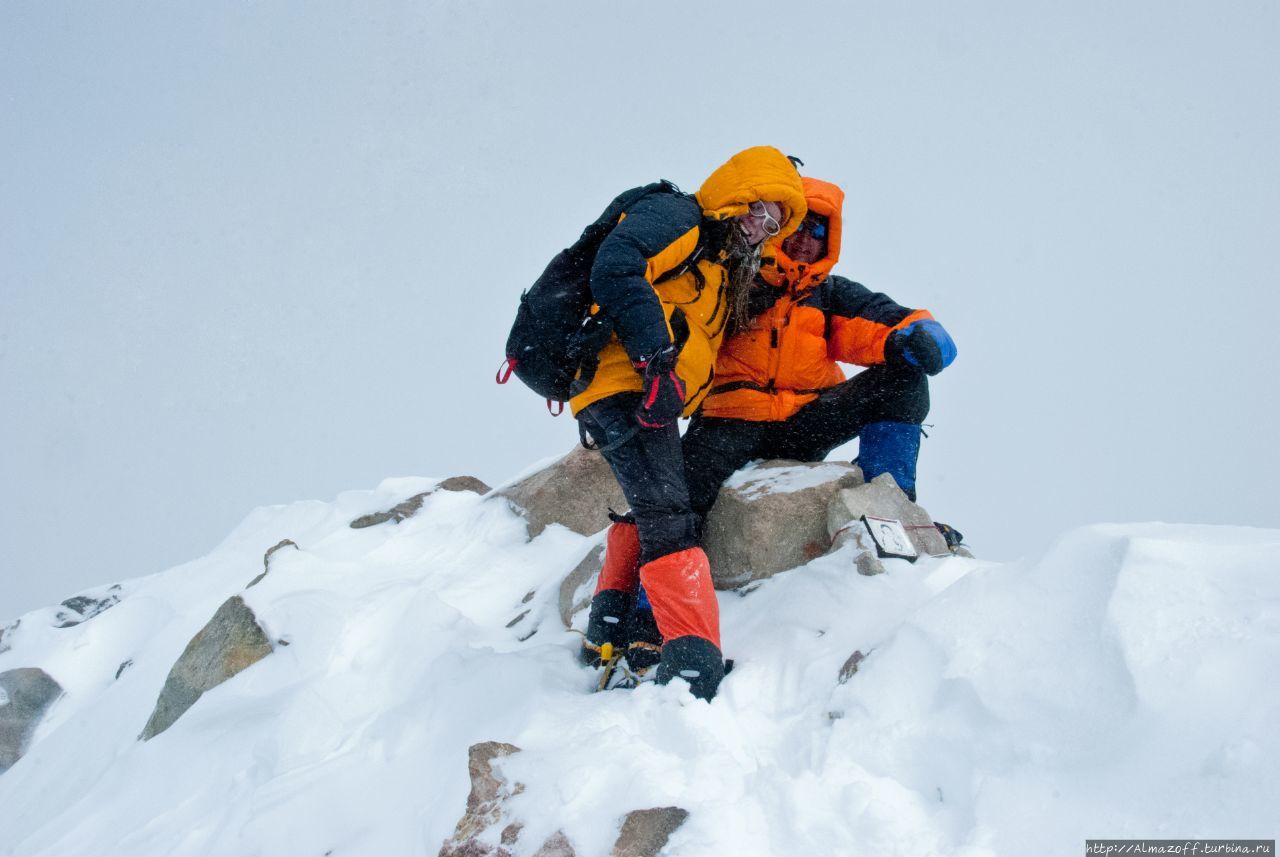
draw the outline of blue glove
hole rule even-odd
[[[891,365],[908,365],[920,369],[930,375],[936,375],[952,363],[957,355],[955,343],[940,323],[932,319],[921,319],[890,335],[885,346],[885,362]]]

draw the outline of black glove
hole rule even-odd
[[[678,354],[675,344],[666,346],[648,357],[635,361],[632,366],[643,375],[642,397],[636,412],[636,419],[644,428],[663,428],[678,419],[684,409],[685,401],[685,385],[675,372]]]
[[[920,369],[929,375],[936,375],[948,366],[955,358],[957,350],[953,340],[940,323],[931,319],[921,319],[891,334],[884,345],[886,364],[899,366],[907,365]]]

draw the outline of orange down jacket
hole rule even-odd
[[[725,339],[716,360],[714,385],[702,405],[701,413],[707,417],[763,421],[786,420],[815,398],[820,391],[846,380],[838,361],[867,367],[884,363],[884,345],[892,332],[921,319],[933,318],[929,311],[904,308],[882,294],[872,292],[862,285],[830,273],[839,256],[841,242],[843,191],[834,184],[806,177],[802,180],[808,209],[828,218],[827,255],[808,266],[794,262],[776,244],[769,247],[757,282],[753,305],[768,307],[752,318],[748,328]]]

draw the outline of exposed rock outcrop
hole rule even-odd
[[[618,838],[611,853],[611,857],[655,857],[667,843],[670,835],[684,823],[688,816],[688,811],[678,807],[663,807],[651,809],[631,811],[625,818]]]
[[[707,519],[703,541],[717,589],[736,588],[804,564],[828,551],[831,541],[828,526],[828,505],[839,490],[862,484],[862,473],[856,466],[835,462],[803,463],[791,461],[767,461],[738,473],[727,481]]]
[[[12,641],[21,624],[21,620],[17,619],[0,629],[0,655],[12,649]]]
[[[147,741],[166,730],[206,692],[272,653],[272,645],[248,605],[237,595],[225,601],[206,626],[194,636],[169,672],[153,712],[139,737]]]
[[[95,617],[120,602],[122,588],[120,584],[114,584],[99,593],[84,593],[64,600],[55,614],[53,625],[58,628],[66,628],[75,626]]]
[[[585,449],[579,445],[566,455],[549,466],[514,484],[498,490],[493,496],[505,498],[521,511],[527,520],[530,538],[535,537],[551,524],[560,524],[573,531],[585,535],[597,533],[609,525],[608,512],[610,508],[621,511],[627,508],[627,503],[606,461],[598,452]]]
[[[494,760],[521,752],[518,746],[500,742],[483,742],[469,747],[468,766],[471,785],[464,814],[451,837],[443,843],[437,857],[511,857],[524,827],[520,821],[511,817],[506,804],[510,798],[525,791],[522,783],[510,784],[493,766]],[[666,844],[669,837],[687,818],[688,812],[676,806],[628,812],[611,853],[612,857],[655,857]],[[543,842],[532,857],[576,857],[576,852],[563,831],[556,831]]]
[[[6,771],[26,752],[31,738],[43,717],[63,692],[59,684],[40,668],[19,668],[0,673],[0,774]]]
[[[292,546],[295,549],[300,550],[299,546],[290,539],[283,539],[270,548],[264,553],[263,562],[263,571],[254,578],[247,584],[246,589],[254,586],[266,577],[270,570],[270,561],[272,556],[281,549]]]
[[[842,666],[839,672],[837,680],[839,684],[845,684],[857,673],[863,661],[866,657],[863,652],[859,650],[855,650],[849,657]]]
[[[505,804],[508,799],[524,791],[522,783],[510,784],[492,766],[493,760],[520,752],[520,748],[510,744],[498,742],[484,742],[469,747],[468,762],[471,785],[464,814],[456,826],[453,836],[442,845],[438,857],[511,857],[511,848],[517,843],[523,826],[519,822],[508,818]],[[575,852],[563,832],[557,831],[545,841],[534,857],[575,857]],[[503,825],[496,837],[484,835],[498,825]]]
[[[438,491],[466,491],[483,495],[491,490],[489,486],[480,480],[470,476],[448,477],[432,489],[413,496],[386,510],[362,516],[352,521],[349,526],[357,529],[366,528],[390,521],[397,524],[414,515],[421,509],[425,499]]]

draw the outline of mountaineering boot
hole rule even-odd
[[[889,473],[912,502],[916,502],[916,470],[921,438],[921,425],[913,423],[878,422],[866,425],[859,434],[859,454],[855,462],[861,467],[866,483],[884,473]]]
[[[656,665],[660,661],[663,638],[659,630],[646,592],[642,587],[630,620],[626,656],[629,668],[636,672],[642,672]]]
[[[949,550],[954,553],[963,545],[963,534],[954,528],[947,524],[935,521],[934,526],[943,537]]]
[[[676,677],[682,678],[689,683],[691,692],[695,697],[709,701],[714,697],[725,672],[725,663],[720,649],[705,639],[694,636],[687,636],[670,641],[663,646],[662,659],[657,672],[657,684],[666,684]]]
[[[620,516],[611,512],[610,516],[614,522],[607,533],[604,563],[598,579],[597,588],[592,600],[586,632],[580,658],[583,663],[590,666],[601,666],[600,647],[608,642],[617,654],[624,654],[630,639],[632,613],[636,604],[636,592],[639,587],[639,573],[638,568],[640,549],[637,527],[629,516]]]
[[[678,676],[688,681],[695,696],[709,700],[714,696],[724,673],[724,666],[719,643],[719,612],[706,555],[700,547],[694,547],[660,557],[642,566],[639,575],[653,607],[653,615],[663,641],[657,679],[659,683],[666,683]]]
[[[586,633],[579,657],[584,666],[602,667],[601,647],[608,643],[615,654],[624,654],[628,641],[629,621],[636,599],[634,595],[616,590],[599,591],[592,599]]]

